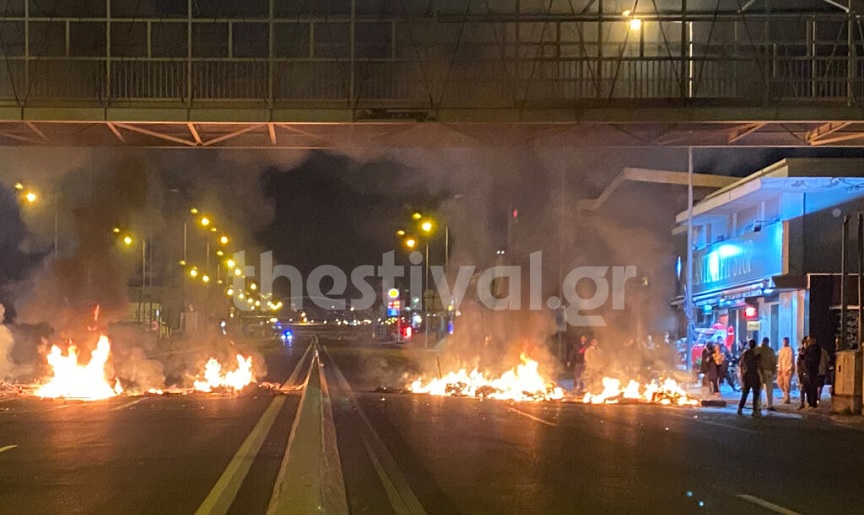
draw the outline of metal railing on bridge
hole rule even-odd
[[[0,48],[5,62],[0,67],[0,106],[190,107],[203,105],[282,106],[448,109],[501,109],[613,104],[628,99],[646,104],[681,105],[709,102],[725,104],[834,103],[857,105],[864,92],[864,63],[860,22],[856,14],[818,10],[758,12],[713,9],[714,1],[704,10],[670,12],[654,7],[636,13],[602,12],[602,2],[581,2],[585,9],[552,9],[530,12],[405,12],[405,8],[373,14],[347,1],[350,11],[286,10],[273,0],[249,2],[249,12],[211,13],[196,3],[163,15],[155,11],[139,17],[124,0],[87,1],[88,10],[73,18],[67,5],[61,15],[35,8],[33,0],[7,0],[5,13],[0,13]]]

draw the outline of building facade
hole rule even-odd
[[[788,336],[795,346],[805,335],[812,335],[822,346],[833,350],[840,326],[840,296],[841,244],[844,216],[850,216],[853,237],[857,230],[855,216],[864,209],[864,159],[799,159],[782,160],[707,196],[693,207],[693,279],[692,292],[697,340],[723,341],[728,345],[767,336],[776,349],[782,338]],[[676,268],[680,295],[672,303],[683,307],[686,288],[686,255],[688,214],[685,210],[677,215],[673,233],[679,257]],[[853,285],[854,277],[847,276],[846,304],[857,308],[857,284]],[[853,238],[847,247],[848,271],[857,270],[856,244]],[[847,321],[850,345],[857,339],[857,318]]]

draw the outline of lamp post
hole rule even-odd
[[[59,199],[57,195],[46,195],[47,201],[53,206],[53,253],[55,261],[58,257],[59,253]],[[25,186],[23,183],[19,182],[14,186],[19,195],[20,199],[24,202],[31,205],[39,203],[40,195],[34,190]]]

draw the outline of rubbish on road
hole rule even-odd
[[[422,379],[416,379],[407,386],[408,391],[415,394],[425,394],[439,396],[475,397],[521,402],[528,401],[562,400],[564,396],[564,391],[552,381],[545,378],[539,371],[539,363],[522,353],[519,365],[496,378],[490,377],[476,369],[469,372],[465,369],[450,372],[438,378],[433,378],[426,382]]]
[[[598,394],[586,393],[582,400],[586,404],[610,404],[633,403],[647,403],[665,405],[688,406],[698,406],[700,401],[688,395],[678,382],[670,378],[654,380],[647,384],[643,384],[631,379],[624,388],[620,379],[605,377],[601,381],[603,388]]]

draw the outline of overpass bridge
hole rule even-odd
[[[0,0],[0,145],[87,145],[274,148],[319,148],[378,145],[508,145],[525,142],[553,145],[744,145],[767,146],[857,145],[864,141],[864,41],[862,0],[246,0],[239,2],[208,0]]]

